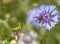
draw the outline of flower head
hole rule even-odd
[[[23,36],[25,34],[20,30],[13,30],[12,33],[12,37],[18,37],[18,38]]]
[[[27,35],[23,36],[22,40],[26,43],[31,43],[32,41],[32,37],[30,35]]]
[[[56,10],[56,6],[52,5],[42,5],[40,6],[35,8],[31,10],[28,14],[28,16],[27,21],[36,26],[37,27],[42,28],[40,27],[44,27],[48,30],[49,30],[57,24],[58,24],[59,20],[59,14],[58,16],[59,13],[57,9]]]
[[[37,40],[36,41],[37,37],[37,32],[36,34],[33,30],[31,31],[30,32],[25,34],[24,36],[19,39],[18,44],[39,44]]]

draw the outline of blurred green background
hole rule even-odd
[[[11,34],[13,30],[13,28],[19,27],[19,23],[20,23],[21,28],[19,28],[19,30],[21,30],[22,32],[26,33],[26,32],[29,32],[29,30],[31,30],[31,28],[29,24],[27,24],[26,19],[27,18],[27,13],[31,9],[35,7],[42,5],[42,4],[53,4],[53,5],[56,5],[56,6],[59,12],[60,12],[60,0],[0,0],[0,44],[3,44],[4,41],[7,41],[5,44],[9,44],[9,43],[11,40],[15,40],[15,38],[14,37],[11,37]],[[48,30],[44,30],[44,29],[37,29],[34,26],[33,29],[35,32],[37,32],[38,36],[37,40],[39,41],[39,44],[60,44],[60,23],[58,24],[52,29],[49,32]],[[17,28],[18,29],[18,28]],[[27,31],[26,31],[27,30]]]

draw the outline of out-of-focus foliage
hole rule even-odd
[[[37,32],[38,35],[38,38],[37,39],[39,41],[40,44],[60,44],[60,23],[56,25],[53,29],[50,30],[49,32],[48,30],[44,30],[44,29],[36,29],[35,27],[31,26],[31,24],[29,24],[26,22],[27,14],[29,10],[35,7],[42,5],[42,4],[53,4],[53,5],[56,5],[57,9],[58,9],[58,11],[60,12],[60,5],[59,5],[60,0],[0,0],[0,41],[4,40],[3,41],[6,39],[6,40],[8,40],[8,42],[9,42],[15,38],[11,36],[11,34],[13,30],[13,28],[16,28],[27,34],[26,33],[29,32],[30,30],[34,30],[35,32]],[[21,28],[17,28],[17,27],[20,27],[21,26]],[[20,23],[20,26],[19,26],[19,23]],[[9,44],[9,43],[8,44]]]

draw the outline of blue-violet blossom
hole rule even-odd
[[[59,20],[59,13],[57,9],[56,10],[56,6],[52,5],[41,5],[41,6],[34,8],[28,12],[27,21],[29,22],[38,28],[45,27],[45,29],[49,30],[57,24],[58,24]]]

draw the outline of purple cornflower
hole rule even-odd
[[[32,37],[30,35],[27,35],[23,36],[22,40],[26,43],[31,43],[32,41]]]
[[[59,20],[59,13],[57,9],[56,10],[56,6],[52,5],[41,5],[41,6],[34,8],[31,10],[30,11],[28,14],[28,16],[27,21],[39,28],[44,27],[45,27],[45,29],[49,30],[57,24],[58,24]]]
[[[13,30],[12,35],[13,37],[18,36],[20,36],[22,34],[21,30]]]

